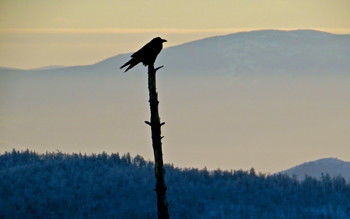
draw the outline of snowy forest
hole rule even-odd
[[[153,164],[140,156],[132,157],[128,154],[123,155],[106,153],[89,155],[79,154],[67,154],[60,152],[40,154],[28,150],[24,151],[13,151],[0,154],[0,218],[156,218],[157,213],[155,192],[153,191],[155,184]],[[309,177],[302,181],[283,175],[269,175],[258,173],[253,169],[246,171],[239,170],[233,171],[198,169],[190,168],[182,169],[169,165],[165,165],[166,171],[167,194],[169,205],[169,213],[171,218],[260,218],[350,218],[350,186],[342,177],[332,178],[325,174],[320,180]]]

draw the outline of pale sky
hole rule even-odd
[[[176,1],[138,0],[127,1],[97,0],[0,0],[0,66],[23,68],[32,68],[53,65],[72,65],[91,64],[117,54],[134,51],[141,45],[137,42],[146,42],[151,38],[157,35],[167,38],[170,46],[210,36],[255,29],[315,29],[337,33],[350,33],[350,0],[344,0],[223,0],[216,1],[208,0],[180,0]]]

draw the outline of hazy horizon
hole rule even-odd
[[[350,84],[344,54],[348,54],[340,39],[345,39],[340,36],[311,31],[259,31],[205,40],[167,49],[162,52],[157,63],[166,65],[158,75],[158,87],[160,102],[160,116],[166,124],[163,128],[164,157],[166,162],[182,167],[193,167],[213,169],[247,169],[254,168],[262,172],[277,172],[307,161],[328,157],[335,157],[345,160],[350,160],[349,137],[347,133],[350,128],[349,104]],[[17,73],[0,83],[7,92],[1,95],[2,105],[0,109],[2,124],[0,137],[2,150],[10,150],[14,147],[21,149],[29,148],[41,152],[59,150],[66,152],[99,153],[103,151],[124,153],[139,154],[147,159],[153,159],[149,128],[142,122],[149,119],[148,96],[145,70],[141,65],[124,75],[119,68],[129,57],[119,56],[98,65],[72,72],[54,71]],[[336,73],[330,73],[324,61],[316,66],[304,64],[325,59],[337,61],[340,68],[331,67]],[[212,51],[223,63],[214,67],[210,65],[211,54],[201,53],[203,49]],[[197,58],[193,64],[185,64],[187,59],[182,54]],[[307,49],[311,38],[320,48]],[[299,46],[290,43],[290,37],[297,37]],[[281,61],[282,65],[265,59],[266,56]],[[265,37],[277,38],[272,45]],[[227,39],[231,43],[229,48],[225,43]],[[321,51],[333,51],[330,55]],[[254,57],[248,63],[246,57]],[[198,64],[204,60],[202,69]],[[290,56],[297,60],[290,62]],[[284,50],[292,52],[280,54]],[[300,70],[309,69],[309,73]]]

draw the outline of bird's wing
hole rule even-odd
[[[152,44],[150,43],[148,43],[140,49],[138,51],[131,55],[131,57],[133,57],[134,58],[140,56],[138,57],[142,56],[141,57],[145,54],[147,54],[152,48]]]

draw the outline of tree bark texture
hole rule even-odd
[[[162,146],[161,139],[163,138],[161,135],[161,127],[165,123],[161,123],[160,120],[158,108],[159,101],[158,100],[158,95],[156,91],[156,71],[163,66],[159,67],[155,69],[153,65],[148,65],[148,80],[149,98],[151,117],[151,122],[146,121],[147,124],[151,126],[152,140],[152,144],[154,153],[155,165],[155,169],[156,187],[155,189],[157,197],[158,219],[169,219],[168,208],[168,204],[166,196],[166,191],[167,189],[164,178],[165,172],[163,165],[163,161]]]

